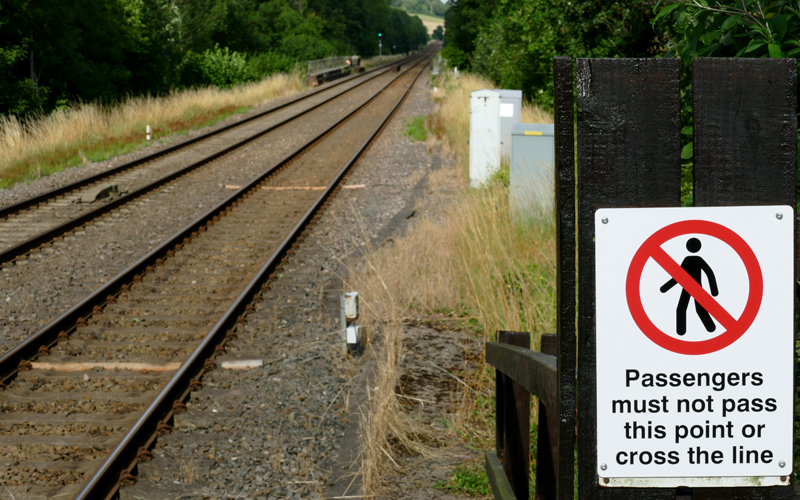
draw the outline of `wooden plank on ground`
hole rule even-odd
[[[516,500],[510,484],[500,463],[496,455],[492,452],[485,452],[485,470],[496,500]]]
[[[120,362],[107,362],[103,361],[93,362],[41,362],[35,361],[31,363],[33,369],[62,371],[64,372],[89,371],[95,368],[101,368],[105,370],[117,370],[160,372],[175,370],[179,369],[182,363],[178,362],[160,363]]]

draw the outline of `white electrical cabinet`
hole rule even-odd
[[[500,95],[501,144],[501,155],[506,161],[510,160],[512,147],[512,126],[520,123],[521,110],[522,104],[522,90],[511,90],[501,89],[497,91]]]
[[[470,100],[470,187],[480,187],[500,168],[501,154],[500,92],[493,90],[480,90],[472,92]]]

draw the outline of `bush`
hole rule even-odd
[[[480,0],[460,0],[447,11],[445,29],[443,55],[462,70],[471,69],[487,76],[502,88],[522,90],[525,96],[541,106],[552,107],[552,56],[591,57],[647,57],[651,55],[655,33],[649,22],[652,17],[649,5],[641,0],[610,0],[603,2],[587,2],[559,0],[508,0],[493,3]]]
[[[457,47],[452,45],[448,45],[443,48],[441,52],[443,57],[448,61],[451,66],[464,68],[468,64],[469,56],[464,51]]]
[[[281,47],[280,52],[297,61],[305,61],[329,57],[336,52],[334,46],[328,41],[306,34],[294,34],[284,37],[281,43]]]
[[[693,57],[797,57],[800,53],[800,41],[796,34],[800,26],[800,6],[795,2],[768,2],[753,0],[731,0],[718,2],[713,6],[679,0],[668,4],[660,2],[655,9],[657,13],[654,23],[662,25],[670,31],[672,36],[668,55],[687,60]]]
[[[214,50],[206,50],[201,56],[199,60],[199,67],[205,82],[221,88],[228,87],[238,84],[246,83],[257,79],[254,73],[251,71],[243,54],[215,45]]]
[[[235,51],[231,51],[226,47],[221,49],[217,44],[213,50],[207,50],[200,55],[188,50],[179,68],[181,84],[188,87],[193,87],[213,85],[222,88],[227,88],[232,86],[257,80],[257,74],[252,66],[248,64],[244,55]]]
[[[705,3],[684,0],[660,1],[654,7],[653,25],[665,31],[669,38],[665,56],[681,58],[682,99],[681,116],[684,127],[682,137],[682,202],[686,207],[692,204],[693,137],[692,132],[693,120],[692,97],[692,60],[696,57],[746,57],[775,58],[800,56],[800,39],[797,35],[800,24],[800,5],[797,1],[769,2],[761,0],[721,0],[710,6]],[[798,149],[798,167],[797,176],[800,181],[800,149]],[[800,183],[798,183],[798,195],[800,195]],[[800,130],[797,138],[800,145]]]
[[[287,73],[292,72],[295,68],[295,61],[287,55],[275,52],[265,52],[251,56],[247,62],[251,72],[259,78],[265,77],[275,73]]]

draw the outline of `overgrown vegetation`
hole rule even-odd
[[[552,57],[558,55],[581,57],[646,57],[658,53],[661,44],[650,24],[652,17],[651,7],[640,0],[615,0],[600,2],[585,2],[570,0],[505,0],[498,2],[486,2],[482,0],[452,0],[445,17],[444,55],[451,64],[463,69],[471,69],[488,77],[502,88],[521,89],[525,96],[548,109],[552,107]]]
[[[682,63],[682,203],[687,206],[692,205],[692,113],[691,60],[695,57],[800,57],[800,1],[746,0],[662,0],[655,2],[642,2],[638,0],[617,0],[606,2],[577,2],[570,0],[504,0],[500,2],[484,2],[480,0],[452,0],[446,17],[443,53],[452,65],[471,69],[488,77],[501,87],[521,89],[526,97],[549,109],[552,104],[552,57],[559,55],[578,57],[678,57]]]
[[[440,201],[449,205],[434,216],[422,218],[408,233],[407,237],[368,256],[366,268],[351,274],[348,286],[359,291],[364,310],[369,312],[363,320],[381,332],[381,343],[375,355],[378,369],[369,411],[364,423],[363,476],[367,495],[376,492],[386,471],[398,469],[390,455],[399,448],[406,452],[415,447],[422,453],[432,453],[427,447],[438,439],[458,440],[475,449],[489,449],[494,445],[493,402],[494,372],[481,363],[459,375],[470,388],[462,387],[460,412],[447,416],[454,435],[430,437],[431,428],[415,426],[414,420],[404,416],[395,394],[399,381],[403,331],[402,317],[411,317],[422,322],[471,332],[473,342],[491,340],[498,329],[532,332],[532,345],[538,345],[541,333],[553,331],[555,324],[555,243],[553,221],[541,219],[510,219],[507,187],[497,178],[482,189],[468,189],[469,94],[474,89],[494,87],[490,82],[465,72],[456,80],[445,71],[436,83],[441,89],[434,95],[436,110],[424,123],[430,141],[436,141],[453,160],[429,177],[429,191],[456,190],[455,198]],[[443,487],[476,495],[486,477],[468,467],[460,468]],[[523,121],[552,122],[552,118],[526,102],[522,116]]]
[[[294,93],[302,89],[304,85],[298,75],[278,74],[259,82],[224,90],[207,88],[175,92],[163,97],[131,97],[114,106],[105,106],[97,104],[79,104],[45,115],[18,118],[14,116],[0,117],[0,187],[7,187],[19,181],[31,180],[75,165],[104,160],[146,145],[145,126],[151,124],[154,140],[214,122],[272,99]]]
[[[666,55],[687,61],[693,57],[797,57],[800,53],[800,1],[735,0],[717,1],[710,5],[705,2],[683,1],[661,2],[655,7],[656,16],[653,21],[670,31],[671,36]]]
[[[387,0],[78,0],[67,2],[56,0],[8,0],[0,3],[0,114],[22,115],[50,111],[70,102],[119,101],[129,96],[166,94],[175,89],[208,85],[227,86],[255,81],[273,73],[291,71],[299,61],[354,53],[366,57],[378,54],[377,33],[383,33],[385,54],[396,48],[397,52],[405,53],[427,42],[427,32],[419,19],[391,6]]]
[[[760,57],[765,58],[800,57],[800,1],[732,0],[716,1],[712,4],[688,0],[677,0],[669,2],[659,1],[654,8],[653,25],[664,32],[668,41],[664,49],[664,57],[676,57],[681,59],[681,120],[684,126],[682,136],[682,203],[689,207],[692,203],[692,177],[693,155],[692,131],[693,121],[692,96],[692,58],[697,57]],[[798,148],[798,179],[800,179],[800,148]],[[800,145],[800,130],[797,138]]]
[[[445,153],[451,155],[458,165],[460,178],[468,179],[469,169],[469,118],[470,114],[469,103],[471,93],[476,90],[491,88],[498,88],[496,84],[490,81],[485,77],[472,73],[462,73],[458,79],[454,78],[451,65],[445,60],[442,65],[441,74],[434,83],[440,90],[434,94],[434,99],[437,103],[437,111],[430,116],[427,122],[427,128],[434,133],[441,142]],[[522,109],[520,120],[524,123],[553,123],[552,116],[540,107],[526,102]]]

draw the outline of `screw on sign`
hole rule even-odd
[[[595,213],[595,317],[597,400],[597,479],[602,487],[772,486],[789,484],[793,458],[794,220],[791,207],[753,207],[602,209]]]

